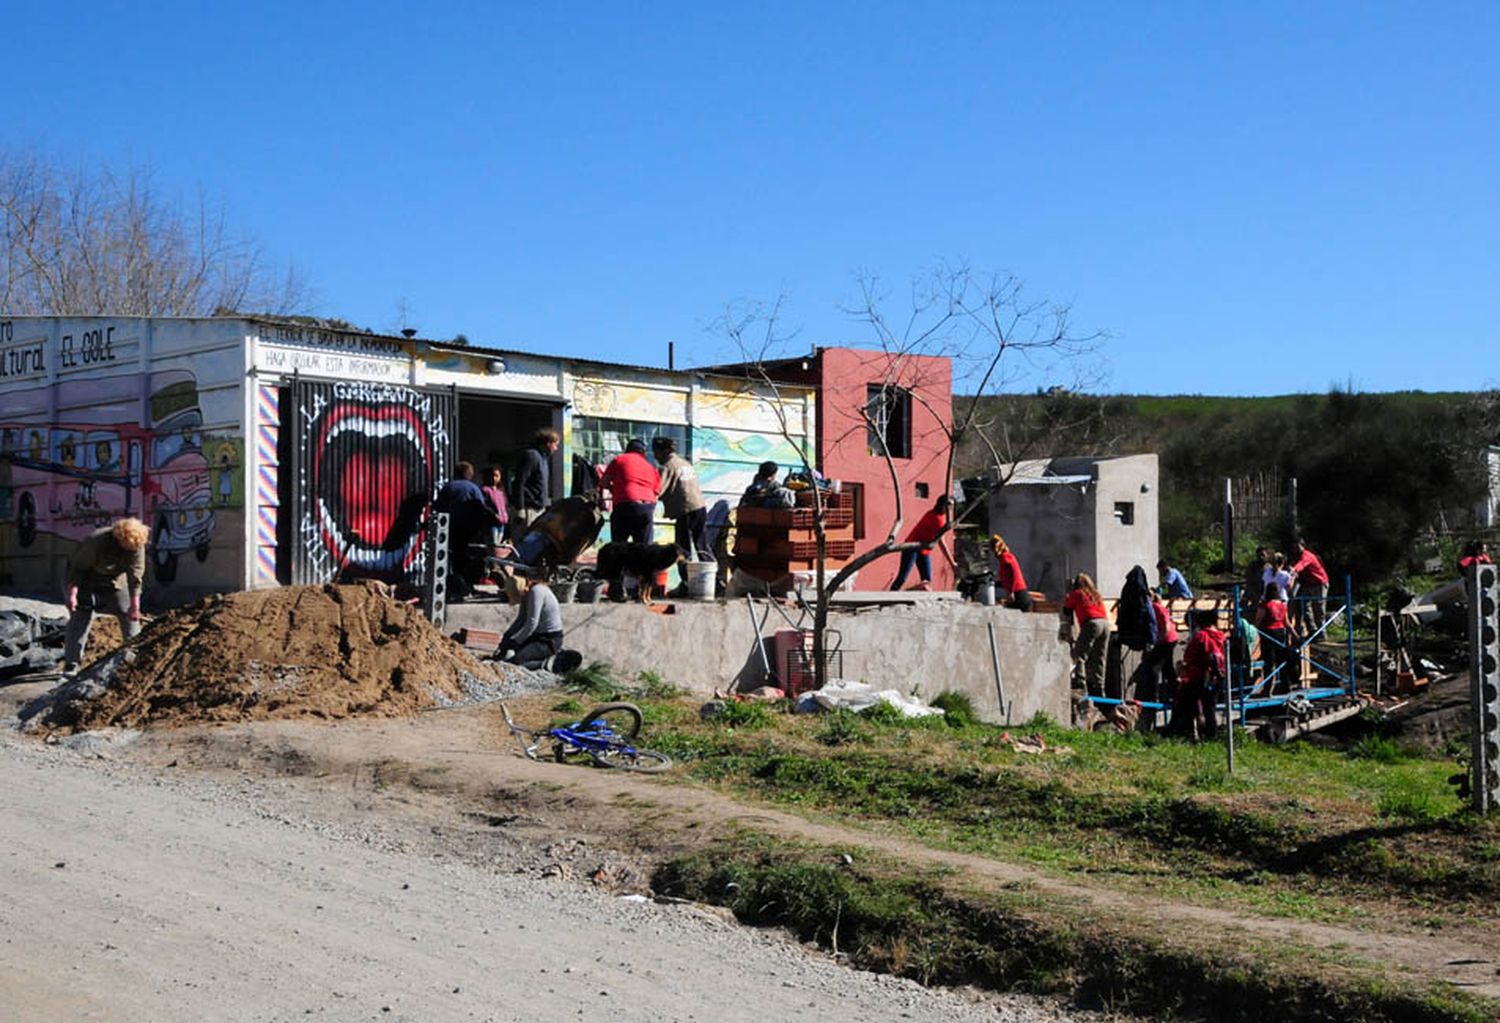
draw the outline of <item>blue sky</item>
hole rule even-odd
[[[891,284],[890,315],[900,317],[903,281],[942,261],[1019,275],[1032,296],[1070,303],[1076,328],[1112,335],[1092,363],[1106,392],[1260,394],[1326,390],[1463,389],[1500,386],[1500,6],[1492,3],[683,4],[465,5],[177,4],[12,4],[3,138],[68,162],[151,165],[161,187],[216,196],[274,258],[293,259],[316,289],[315,312],[386,330],[400,325],[401,306],[424,335],[645,364],[663,363],[669,338],[686,364],[733,354],[710,327],[729,302],[770,302],[780,295],[798,346],[872,341],[844,312],[861,271]],[[1019,388],[1067,381],[1056,372],[1018,377]]]

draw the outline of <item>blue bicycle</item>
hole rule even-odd
[[[503,701],[500,708],[510,733],[518,738],[524,756],[539,761],[542,745],[551,740],[553,758],[561,764],[585,755],[601,767],[648,773],[662,772],[672,765],[667,755],[633,745],[642,725],[642,711],[633,704],[625,702],[606,703],[595,707],[580,720],[571,724],[539,730],[525,728],[514,721]]]

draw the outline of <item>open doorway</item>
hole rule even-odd
[[[482,482],[488,466],[500,466],[504,471],[507,485],[538,430],[551,428],[562,434],[562,404],[460,393],[459,398],[459,443],[456,460],[469,461],[476,467],[476,477]],[[560,454],[553,456],[550,483],[552,500],[562,496],[564,483]]]

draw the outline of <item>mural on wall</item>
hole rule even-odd
[[[802,466],[802,454],[793,443],[776,434],[699,427],[694,430],[692,439],[695,465],[704,495],[715,494],[736,499],[751,482],[758,467],[764,461],[775,461],[785,471]]]
[[[208,558],[215,529],[215,509],[243,506],[243,441],[238,436],[206,434],[197,380],[189,369],[170,369],[150,373],[143,409],[140,374],[74,379],[56,384],[53,407],[61,410],[52,421],[41,423],[0,422],[0,518],[14,526],[14,545],[24,553],[47,535],[74,542],[123,515],[139,516],[151,529],[150,553],[157,582],[174,582],[181,557],[190,555],[200,563]]]
[[[453,459],[454,400],[450,392],[429,392],[410,387],[380,383],[304,381],[294,383],[290,402],[282,401],[282,425],[295,430],[296,490],[290,495],[297,532],[292,579],[299,582],[323,581],[350,574],[400,580],[422,571],[425,512]]]

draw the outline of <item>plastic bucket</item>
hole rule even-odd
[[[557,600],[560,604],[573,602],[577,586],[577,582],[570,580],[554,582],[552,588]]]
[[[717,564],[713,562],[687,562],[683,565],[686,586],[689,598],[695,600],[714,600],[716,591]]]
[[[599,601],[606,585],[604,580],[592,579],[586,579],[577,581],[575,601],[579,603],[595,603]]]

